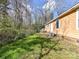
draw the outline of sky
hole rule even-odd
[[[54,14],[53,18],[54,17],[56,17],[60,14],[65,11],[72,7],[74,5],[79,2],[79,0],[55,0],[55,2],[56,4],[59,3],[58,8],[59,6],[59,8],[55,10],[53,8],[51,11],[52,14],[50,15]],[[42,9],[43,7],[46,2],[46,0],[30,0],[29,4],[30,4],[32,9],[34,9],[32,11],[37,13],[37,8]],[[66,2],[63,4],[62,1]],[[59,12],[59,14],[57,15],[57,12]],[[53,1],[54,1],[54,0],[50,0]],[[65,3],[65,7],[64,5]],[[62,12],[62,10],[63,10],[63,11]],[[52,18],[52,17],[51,17],[51,18]]]
[[[31,6],[31,7],[38,8],[39,7],[40,8],[44,5],[45,1],[46,0],[30,0],[30,2],[29,2]]]
[[[45,0],[30,0],[31,7],[36,8],[34,9],[38,8],[42,8],[43,4],[44,6]],[[79,0],[64,0],[66,4],[67,8],[68,8],[72,7],[75,3],[79,2]],[[63,0],[61,0],[61,1],[62,1]],[[57,1],[56,0],[56,2],[57,2]]]
[[[71,7],[76,4],[79,3],[79,0],[65,0],[66,3],[68,7]]]
[[[46,0],[28,0],[30,2],[28,3],[28,9],[29,9],[29,11],[32,11],[33,13],[37,13],[38,12],[38,9],[42,9],[45,3],[47,2]],[[65,11],[77,3],[79,3],[79,0],[55,0],[56,3],[56,5],[57,3],[60,3],[60,8],[59,5],[57,7],[59,7],[58,12],[61,12],[62,10],[65,10]],[[63,3],[61,3],[62,1],[65,1],[65,6],[66,8],[62,8],[62,6],[65,7],[63,6]],[[57,10],[53,10],[52,14],[54,12],[55,16],[57,16],[56,12],[57,13]],[[12,16],[14,13],[13,10],[9,10],[8,12],[10,12],[10,14],[12,13]],[[10,8],[14,8],[12,7],[13,6],[13,2],[11,2],[11,4],[9,5]],[[14,1],[14,0],[11,0],[11,1]],[[31,5],[29,6],[29,5]],[[49,0],[48,0],[49,1]],[[52,0],[53,1],[53,0]],[[59,1],[60,1],[60,2]],[[11,11],[11,12],[10,11]]]

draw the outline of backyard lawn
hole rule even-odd
[[[77,46],[71,44],[66,41],[67,40],[62,40],[61,38],[55,37],[51,38],[47,38],[37,34],[33,35],[32,35],[19,40],[17,40],[17,41],[10,44],[8,44],[2,47],[0,47],[0,59],[79,59],[79,53],[77,51]]]

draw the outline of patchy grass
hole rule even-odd
[[[23,39],[21,39],[17,41],[10,44],[8,44],[0,48],[0,59],[79,59],[79,55],[76,51],[77,47],[74,45],[69,44],[67,41],[63,40],[60,40],[62,39],[57,37],[49,38],[45,37],[35,34],[36,35],[32,35]]]

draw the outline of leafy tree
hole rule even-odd
[[[0,0],[0,4],[5,4],[7,1],[8,0]]]

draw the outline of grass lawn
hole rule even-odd
[[[8,44],[0,48],[0,59],[79,59],[79,52],[78,54],[76,50],[78,49],[77,48],[75,45],[72,45],[67,42],[68,41],[62,40],[60,38],[56,37],[52,38],[48,38],[38,35],[34,34],[36,35],[32,35],[23,39],[17,40],[17,41],[10,44]]]

